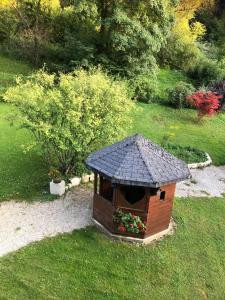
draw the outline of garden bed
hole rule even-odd
[[[208,157],[207,153],[201,150],[197,149],[193,147],[187,146],[182,146],[174,144],[169,143],[164,146],[164,147],[166,150],[178,158],[184,161],[188,164],[195,164],[202,163],[208,161]]]

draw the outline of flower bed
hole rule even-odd
[[[113,216],[113,220],[115,225],[115,231],[121,234],[128,234],[135,235],[144,234],[146,229],[146,224],[142,219],[141,217],[132,213],[123,212],[121,209],[117,209]]]

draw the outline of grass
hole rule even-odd
[[[167,99],[168,95],[167,94],[167,89],[169,89],[175,87],[178,82],[182,81],[186,82],[190,82],[190,81],[182,72],[178,71],[171,70],[167,69],[161,69],[159,72],[157,77],[158,81],[159,93],[157,96],[159,96],[160,99]]]
[[[48,197],[48,185],[49,179],[47,174],[48,170],[47,166],[38,150],[34,149],[24,154],[23,145],[30,145],[32,138],[27,131],[19,129],[15,127],[11,127],[6,119],[7,115],[12,112],[12,108],[10,105],[0,104],[0,158],[1,156],[0,165],[0,201],[11,199],[26,199],[30,200],[37,198],[44,198]]]
[[[48,182],[49,180],[47,175],[48,169],[40,153],[35,149],[25,154],[21,146],[31,144],[32,140],[31,136],[24,130],[19,130],[15,127],[11,127],[6,118],[8,114],[12,112],[12,106],[0,102],[0,158],[1,156],[0,165],[0,202],[9,199],[27,199],[31,201],[32,199],[39,198],[43,199],[48,198]],[[2,56],[0,56],[0,94],[8,85],[12,85],[17,75],[21,74],[26,76],[32,69],[27,65],[21,62]],[[15,116],[17,113],[15,109]]]
[[[225,299],[225,230],[224,232],[225,222],[224,216],[225,212],[224,199],[201,199],[197,201],[193,199],[175,200],[175,207],[174,216],[178,226],[176,233],[160,242],[153,245],[142,247],[110,241],[95,229],[91,228],[45,240],[31,245],[15,253],[0,259],[0,299],[7,299],[126,299],[215,299]]]
[[[137,104],[137,109],[134,110],[132,117],[134,121],[133,123],[133,127],[130,131],[130,135],[136,132],[142,134],[158,143],[162,143],[165,136],[174,135],[170,140],[170,142],[184,146],[192,146],[209,153],[212,158],[215,165],[225,165],[225,159],[224,151],[225,147],[225,114],[221,114],[213,118],[206,119],[203,123],[196,122],[196,111],[188,109],[179,110],[156,104]]]
[[[5,57],[0,55],[0,98],[2,94],[3,94],[7,87],[8,87],[13,84],[15,80],[17,75],[21,74],[22,75],[26,75],[30,73],[32,69],[31,68],[31,67],[26,64],[10,58]]]

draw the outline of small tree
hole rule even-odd
[[[218,95],[210,91],[206,92],[202,91],[197,91],[197,92],[187,98],[190,103],[198,110],[198,115],[199,119],[201,119],[205,116],[212,116],[217,113],[220,105],[220,99],[223,97]]]
[[[17,86],[9,88],[4,97],[5,100],[12,103],[17,106],[20,112],[20,123],[22,127],[30,130],[35,137],[36,144],[41,145],[49,165],[55,165],[64,174],[75,172],[88,153],[100,146],[110,143],[119,136],[129,123],[129,119],[128,114],[133,105],[127,94],[126,86],[115,81],[105,74],[99,69],[94,69],[88,72],[81,70],[68,74],[60,74],[59,78],[55,74],[50,75],[42,70],[24,80],[20,77],[17,81]]]

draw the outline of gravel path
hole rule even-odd
[[[46,237],[51,237],[61,233],[70,232],[76,229],[83,228],[91,224],[92,194],[92,190],[81,187],[68,192],[65,197],[51,202],[37,202],[33,204],[26,202],[15,202],[13,201],[0,203],[0,256],[16,250],[32,242],[41,240]],[[176,197],[201,196],[220,197],[225,195],[225,166],[221,167],[210,166],[204,169],[196,169],[191,171],[193,179],[177,184]]]
[[[203,169],[195,169],[191,170],[192,179],[182,182],[177,184],[176,195],[178,197],[187,197],[191,196],[198,197],[225,197],[225,166],[218,167],[214,166],[210,166]]]
[[[83,228],[91,224],[92,190],[80,188],[75,190],[74,190],[67,193],[65,199],[58,199],[52,202],[42,202],[44,203],[37,202],[33,204],[25,202],[17,202],[11,201],[0,204],[0,257],[8,253],[16,250],[32,242],[41,240],[46,237],[56,236],[59,233],[70,232],[76,229]]]

